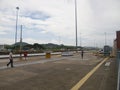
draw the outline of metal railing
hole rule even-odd
[[[47,54],[45,53],[36,53],[34,54],[28,54],[28,57],[39,56],[45,56]],[[0,55],[0,59],[5,59],[9,57],[9,55]],[[60,52],[54,52],[50,54],[54,55],[58,55],[62,53]],[[19,58],[20,56],[20,54],[16,54],[12,56],[15,58]],[[23,53],[22,56],[24,56]]]

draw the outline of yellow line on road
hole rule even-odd
[[[109,59],[108,57],[106,58],[102,61],[100,62],[102,63],[100,63],[95,67],[85,76],[70,90],[77,90],[89,79],[92,75],[104,62]]]

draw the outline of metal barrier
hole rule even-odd
[[[120,90],[120,51],[118,51],[117,54],[117,58],[118,70],[118,77],[117,86],[117,90]]]
[[[43,53],[36,53],[34,54],[28,54],[28,57],[39,56],[45,56],[47,54]],[[0,59],[5,59],[9,57],[9,55],[0,55]],[[61,55],[61,52],[54,52],[52,53],[50,54],[52,55]],[[14,54],[13,57],[15,58],[19,58],[20,56],[20,54]],[[23,54],[22,55],[23,57]]]

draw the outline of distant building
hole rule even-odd
[[[5,45],[0,45],[0,51],[5,49],[4,46]]]
[[[113,45],[112,54],[113,56],[117,56],[118,51],[120,51],[120,31],[116,31],[116,39],[114,41]]]
[[[117,44],[117,50],[120,51],[120,31],[118,31],[116,32],[117,36],[116,42]]]

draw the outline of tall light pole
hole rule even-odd
[[[82,47],[82,37],[80,32],[80,47]]]
[[[20,59],[22,56],[22,26],[21,24],[20,36]]]
[[[76,44],[76,52],[77,50],[78,43],[77,36],[77,1],[75,0],[75,30],[76,34],[75,32]]]
[[[105,46],[107,44],[106,37],[106,31],[105,34]]]
[[[17,31],[18,27],[17,29],[18,21],[18,15],[19,7],[16,7],[16,11],[17,9],[16,14],[16,25],[15,38],[15,44],[17,41]]]

